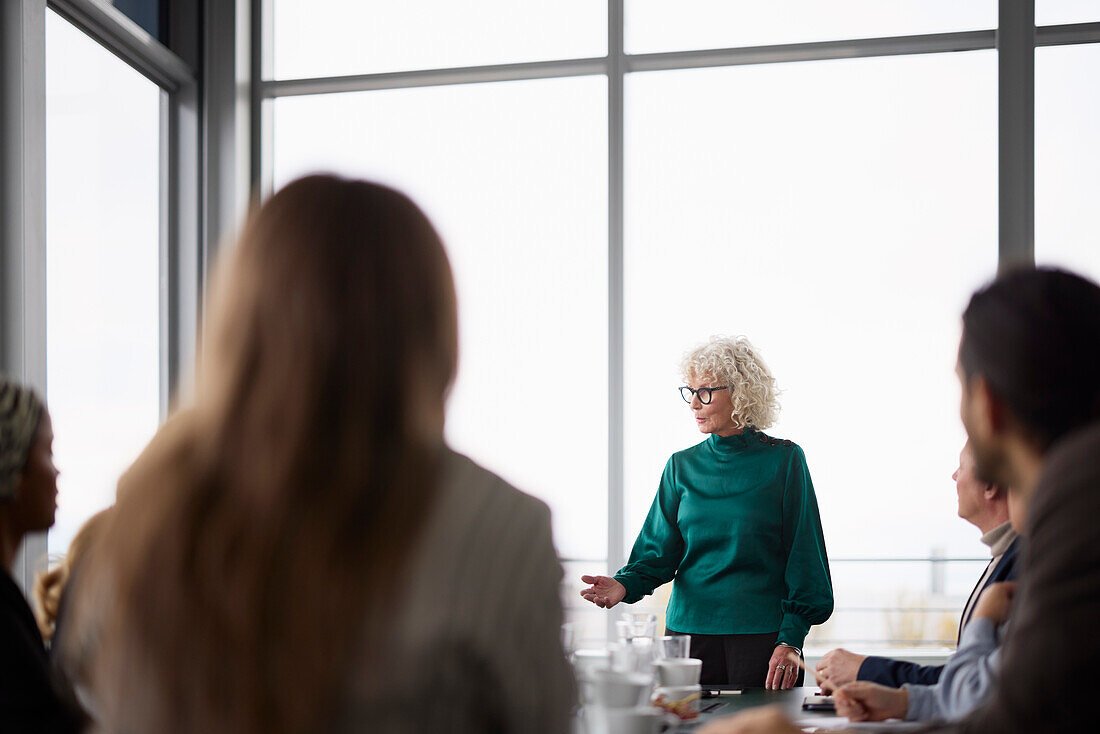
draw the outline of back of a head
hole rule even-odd
[[[130,601],[110,623],[107,637],[121,643],[106,651],[99,673],[107,725],[127,730],[234,732],[291,732],[315,730],[335,711],[346,666],[370,630],[383,631],[394,584],[432,502],[442,431],[443,403],[456,369],[457,342],[453,279],[441,241],[424,214],[406,196],[384,186],[329,176],[311,176],[291,183],[268,200],[252,218],[214,287],[194,408],[170,422],[128,476],[126,492],[120,489],[116,525],[127,525],[127,540],[117,540],[111,556],[120,596]]]
[[[1092,281],[1061,269],[1043,268],[1010,271],[974,294],[963,316],[963,335],[958,358],[965,376],[983,375],[995,395],[1003,401],[1032,437],[1044,449],[1071,431],[1100,420],[1100,288]]]
[[[417,432],[416,426],[398,424],[419,415],[404,408],[411,398],[424,399],[429,408],[441,403],[456,370],[457,344],[453,278],[439,237],[420,209],[403,194],[378,184],[317,175],[297,180],[274,195],[252,219],[215,290],[205,357],[200,374],[199,406],[225,413],[231,400],[248,408],[267,404],[286,423],[286,411],[307,408],[337,412],[335,404],[318,404],[318,398],[335,400],[345,409],[355,408],[372,415],[381,428]]]

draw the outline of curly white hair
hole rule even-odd
[[[762,431],[775,423],[779,413],[778,390],[774,377],[756,349],[745,337],[712,336],[709,341],[685,353],[681,363],[681,373],[686,382],[693,377],[704,377],[714,379],[720,384],[728,385],[732,404],[732,420],[738,428],[751,427]]]

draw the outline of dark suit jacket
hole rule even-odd
[[[1084,667],[1100,658],[1100,636],[1094,632],[1100,609],[1100,424],[1095,424],[1057,443],[1047,455],[1038,487],[1029,509],[1028,534],[1016,603],[1003,648],[1002,671],[991,701],[957,725],[942,730],[970,734],[1020,734],[1038,732],[1082,732],[1095,730],[1096,718]]]
[[[18,587],[6,571],[0,569],[0,732],[17,732],[29,734],[80,731],[80,721],[60,701],[53,686],[47,654],[32,612]]]
[[[891,687],[899,687],[905,683],[933,685],[939,681],[944,665],[924,666],[910,662],[874,656],[868,656],[862,664],[857,675],[858,680],[875,682]],[[982,587],[982,591],[992,583],[1015,580],[1017,560],[1021,540],[1018,536],[1005,551],[990,576]],[[960,620],[960,631],[969,621],[969,613]],[[971,607],[970,614],[974,613]]]

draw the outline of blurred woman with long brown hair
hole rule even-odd
[[[77,634],[99,639],[89,681],[101,727],[110,732],[227,732],[386,731],[567,731],[574,689],[559,642],[561,569],[552,548],[548,509],[443,444],[444,405],[457,365],[457,322],[453,278],[440,239],[422,212],[406,196],[380,185],[316,175],[292,183],[271,198],[250,221],[214,292],[193,405],[170,419],[120,483],[117,511],[89,573],[79,578],[82,616]]]

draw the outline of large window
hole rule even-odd
[[[979,552],[976,529],[957,519],[952,478],[964,437],[953,369],[965,299],[996,270],[995,53],[980,51],[963,54],[908,56],[636,74],[627,80],[626,155],[626,483],[625,531],[628,541],[641,526],[668,455],[701,439],[678,393],[678,357],[713,334],[745,334],[760,348],[783,390],[781,420],[770,433],[797,441],[806,453],[818,497],[829,551],[834,557],[879,556],[922,558],[938,553],[969,558]],[[930,594],[927,569],[913,563],[877,577],[868,568],[833,564],[839,608],[831,629],[855,619],[845,608],[873,595]],[[885,615],[857,621],[862,637],[887,636]],[[906,523],[872,521],[895,516],[900,502],[905,507]]]
[[[237,157],[246,122],[237,112],[248,89],[237,82],[237,32],[243,32],[235,3],[206,3],[199,0],[4,0],[0,5],[4,41],[0,46],[0,135],[4,148],[20,154],[0,157],[0,184],[7,208],[0,217],[1,327],[0,370],[45,394],[53,416],[60,494],[55,527],[48,533],[28,533],[11,572],[26,590],[51,557],[66,553],[74,533],[90,515],[113,502],[118,478],[142,449],[169,408],[170,398],[189,396],[200,318],[200,302],[209,250],[238,223],[248,198]]]
[[[606,52],[606,4],[597,0],[558,0],[538,3],[507,0],[404,0],[397,2],[352,0],[272,0],[274,29],[274,78],[284,79],[372,73],[538,61],[562,58],[603,56]]]
[[[605,82],[599,76],[289,98],[275,103],[275,186],[317,169],[380,180],[410,193],[441,231],[455,272],[460,310],[460,367],[449,406],[448,439],[456,447],[547,502],[554,511],[557,548],[568,557],[601,558],[606,551],[607,420],[603,402],[607,393],[606,334],[606,152]]]
[[[682,351],[716,333],[746,334],[760,347],[783,388],[781,421],[772,431],[804,446],[817,488],[837,592],[837,613],[811,642],[888,646],[953,644],[959,610],[988,557],[977,530],[958,518],[952,474],[964,438],[953,371],[961,311],[971,291],[993,276],[1006,247],[998,232],[998,2],[879,2],[847,0],[839,6],[795,0],[773,3],[709,1],[511,4],[440,4],[275,0],[264,55],[274,61],[262,78],[268,189],[317,169],[394,183],[421,203],[440,229],[456,268],[462,336],[460,376],[447,416],[452,444],[550,504],[567,577],[564,596],[582,645],[604,637],[609,614],[579,601],[579,573],[613,571],[625,560],[669,453],[699,441],[675,390]],[[1085,131],[1093,113],[1080,101],[1097,69],[1092,46],[1049,50],[1081,78],[1039,98],[1040,180],[1075,187],[1044,147],[1044,114],[1060,121],[1072,104]],[[1098,30],[1090,26],[1039,34],[1047,43],[1100,41]],[[1065,250],[1079,254],[1090,240],[1057,238]],[[667,589],[638,604],[662,612]],[[1045,198],[1039,191],[1040,241]],[[1072,203],[1083,222],[1092,211]]]
[[[766,2],[751,0],[629,0],[625,4],[625,45],[628,53],[670,52],[701,49],[758,46],[978,30],[996,27],[996,0],[892,0],[886,3],[879,0],[773,0]]]
[[[1100,44],[1038,48],[1036,56],[1036,262],[1075,269],[1100,281],[1100,123]]]
[[[47,189],[47,398],[53,419],[59,479],[59,511],[49,538],[50,553],[64,553],[73,535],[90,515],[114,502],[116,481],[156,430],[160,408],[160,88],[62,18],[48,10],[46,23]]]

